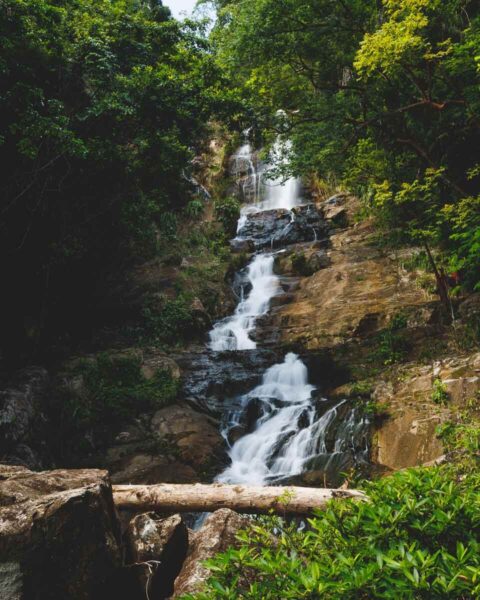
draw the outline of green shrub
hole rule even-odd
[[[240,215],[240,202],[234,196],[226,196],[228,197],[217,199],[215,201],[215,210],[218,220],[221,222],[226,233],[230,235],[235,235],[238,220]]]
[[[407,319],[405,315],[401,314],[397,314],[392,319],[387,328],[379,334],[375,350],[371,354],[370,359],[373,363],[379,361],[386,366],[391,365],[403,361],[409,348],[409,344],[404,331],[407,325]]]
[[[168,371],[158,370],[151,379],[147,380],[141,372],[141,359],[133,355],[110,355],[106,353],[101,353],[92,361],[81,362],[75,369],[74,374],[81,375],[86,392],[80,396],[76,394],[71,395],[70,400],[69,411],[72,418],[91,425],[106,419],[111,423],[121,421],[132,417],[142,412],[159,408],[175,399],[178,392],[178,383],[173,379]]]
[[[161,306],[155,306],[157,300],[148,302],[144,308],[143,313],[145,324],[145,333],[148,340],[161,344],[174,344],[189,338],[193,337],[196,331],[195,321],[192,312],[191,305],[192,299],[185,294],[181,294],[178,298],[173,299],[169,299],[165,297],[161,299]]]
[[[449,399],[449,395],[446,387],[442,380],[437,378],[433,383],[432,397],[432,401],[438,404],[446,404]]]
[[[480,596],[480,547],[479,540],[480,478],[478,472],[458,481],[452,470],[445,467],[404,471],[365,486],[369,502],[332,501],[324,512],[309,521],[308,531],[299,531],[297,524],[287,525],[279,518],[261,519],[240,535],[240,548],[229,550],[208,563],[213,574],[204,592],[186,598],[201,600],[229,599],[296,600],[300,598],[326,600],[353,600],[377,598],[396,600],[403,599],[472,599]]]

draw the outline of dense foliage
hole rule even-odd
[[[205,138],[208,120],[221,104],[220,75],[200,29],[192,23],[178,24],[159,0],[4,0],[0,6],[0,159],[2,165],[0,247],[4,308],[2,312],[2,342],[11,357],[17,348],[38,347],[54,326],[66,334],[73,324],[82,329],[94,291],[107,272],[122,268],[137,257],[151,256],[159,239],[175,236],[176,212],[189,202],[189,164]]]
[[[392,599],[472,599],[480,596],[480,498],[478,473],[457,479],[448,468],[405,471],[366,486],[370,501],[362,503],[332,501],[326,511],[310,521],[308,531],[299,531],[297,525],[285,526],[279,519],[269,519],[255,524],[242,536],[239,549],[232,549],[210,562],[213,575],[205,591],[194,596],[198,600],[247,598],[340,600],[377,598]]]
[[[307,0],[300,2],[293,0],[215,0],[219,18],[213,34],[220,62],[251,105],[258,129],[287,131],[292,143],[291,167],[296,173],[336,181],[359,194],[388,231],[391,243],[414,243],[428,247],[437,245],[442,251],[443,269],[454,276],[453,283],[469,289],[480,286],[480,61],[480,9],[475,0]],[[279,106],[287,112],[287,121],[276,113]]]

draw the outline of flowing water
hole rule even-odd
[[[309,384],[307,367],[297,355],[289,353],[281,363],[272,366],[264,374],[260,384],[238,399],[236,409],[225,415],[222,432],[229,446],[230,466],[216,478],[221,482],[260,485],[282,483],[307,471],[317,471],[330,475],[337,475],[357,462],[368,459],[367,433],[369,422],[345,401],[333,404],[317,396],[314,386]],[[257,318],[269,311],[271,299],[280,291],[279,279],[274,273],[274,253],[255,254],[246,271],[246,285],[241,286],[240,301],[233,315],[217,323],[210,333],[210,349],[214,351],[254,350],[258,345],[253,337]],[[274,209],[291,210],[302,202],[300,182],[296,179],[268,179],[266,167],[255,159],[251,146],[247,143],[241,147],[233,157],[233,175],[242,177],[243,195],[252,202],[243,206],[236,233],[241,238],[241,231],[251,214]],[[278,140],[273,152],[281,163],[284,159],[285,144]],[[230,442],[235,431],[243,433],[236,441]],[[296,215],[291,211],[291,224]]]

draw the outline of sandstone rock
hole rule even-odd
[[[122,562],[119,525],[113,503],[111,487],[106,472],[95,470],[63,470],[35,473],[25,469],[0,465],[0,597],[10,600],[60,600],[71,598],[77,600],[98,600],[109,597],[110,587]]]
[[[46,370],[40,367],[31,367],[21,370],[13,379],[7,389],[0,391],[0,459],[6,462],[25,465],[36,469],[44,467],[50,462],[48,458],[49,454],[43,441],[46,436],[45,430],[45,418],[42,411],[49,382],[49,376]]]
[[[172,457],[163,455],[159,449],[156,453],[147,453],[146,451],[133,449],[129,452],[124,450],[124,455],[120,457],[118,447],[108,449],[107,464],[111,472],[111,479],[114,484],[155,484],[160,482],[171,483],[194,483],[200,481],[199,475],[194,468],[179,461]]]
[[[216,425],[206,416],[193,410],[185,404],[178,404],[161,409],[156,412],[152,420],[152,429],[156,437],[165,440],[176,448],[182,461],[195,467],[201,467],[207,464],[213,459],[217,458],[222,454],[223,440]]]
[[[327,205],[324,209],[324,218],[329,221],[330,221],[337,227],[347,227],[348,223],[347,211],[345,207],[336,205]]]
[[[188,546],[188,530],[181,516],[176,515],[163,519],[154,513],[146,513],[135,516],[129,524],[127,535],[131,559],[135,566],[140,585],[140,590],[149,597],[159,600],[170,597],[173,592],[174,582],[180,571],[187,554]]]
[[[198,592],[210,574],[203,562],[235,544],[237,531],[248,526],[248,519],[228,509],[221,509],[208,516],[203,525],[194,535],[189,547],[188,555],[180,573],[175,582],[175,588],[172,598],[178,598],[184,594]]]
[[[478,353],[465,357],[452,357],[437,361],[428,366],[418,367],[404,367],[393,382],[378,382],[373,393],[374,399],[380,402],[386,402],[389,418],[378,424],[373,443],[372,456],[374,462],[394,470],[429,463],[441,457],[444,451],[442,443],[436,434],[437,426],[451,418],[453,414],[470,403],[480,391],[480,378],[478,374],[477,365],[480,355]],[[432,398],[434,384],[435,380],[440,380],[448,393],[448,401],[444,404],[436,404]]]
[[[418,286],[415,274],[402,272],[400,254],[397,262],[393,262],[369,242],[374,229],[372,223],[366,221],[330,236],[331,246],[328,253],[331,264],[302,280],[291,302],[278,307],[268,315],[263,324],[266,330],[275,333],[277,341],[291,347],[297,344],[310,351],[325,348],[330,348],[372,335],[388,326],[393,316],[402,311],[417,328],[431,326],[432,308],[439,304],[438,299]]]

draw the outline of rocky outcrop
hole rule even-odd
[[[251,241],[256,249],[281,247],[292,244],[320,239],[328,235],[328,226],[314,204],[306,204],[295,208],[290,211],[283,209],[256,212],[248,215],[246,223],[238,232],[238,239],[246,238]]]
[[[135,516],[129,524],[127,535],[131,565],[137,574],[140,590],[146,597],[161,600],[170,597],[173,592],[174,582],[181,569],[187,554],[188,546],[188,530],[181,516],[177,514],[167,518],[161,518],[155,513],[146,513]]]
[[[319,270],[301,281],[292,301],[274,310],[265,323],[265,329],[273,333],[272,341],[288,344],[297,344],[308,350],[331,347],[353,340],[360,335],[375,333],[385,328],[396,314],[403,311],[409,313],[411,322],[426,324],[434,318],[439,302],[417,284],[415,274],[402,270],[401,255],[387,255],[371,244],[371,237],[374,230],[372,223],[364,222],[355,227],[331,235],[331,248],[328,252],[330,266]]]
[[[204,565],[204,561],[224,551],[235,544],[238,531],[247,527],[249,520],[228,509],[221,509],[208,516],[200,529],[192,535],[186,560],[178,577],[175,582],[173,598],[178,598],[187,593],[191,594],[199,591],[210,575],[208,568]]]
[[[203,480],[215,472],[225,460],[225,451],[224,442],[218,430],[217,423],[182,402],[159,410],[142,425],[136,428],[132,427],[118,435],[115,444],[107,452],[107,464],[112,473],[112,482],[117,483],[141,483],[150,484],[162,482],[169,483],[180,483],[195,482]]]
[[[122,562],[119,526],[114,508],[110,483],[106,472],[95,470],[64,470],[36,473],[23,468],[0,465],[0,597],[10,600],[62,600],[68,598],[83,600],[94,600],[109,597],[114,578]]]
[[[47,447],[46,420],[44,413],[46,397],[50,380],[48,373],[43,367],[29,367],[17,373],[6,389],[0,391],[0,460],[6,463],[22,465],[35,469],[51,465],[51,457]]]
[[[480,353],[464,357],[454,357],[436,361],[427,366],[407,366],[401,369],[392,380],[380,380],[373,392],[373,399],[385,405],[388,417],[378,425],[373,439],[372,458],[375,463],[391,470],[395,470],[431,462],[443,455],[444,450],[436,430],[439,425],[455,417],[456,413],[477,402],[480,391]]]

